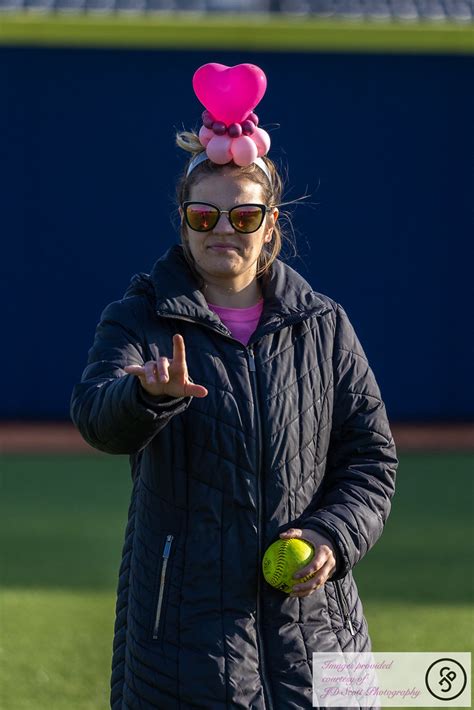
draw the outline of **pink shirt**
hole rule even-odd
[[[235,338],[247,345],[251,335],[255,330],[259,321],[263,308],[263,296],[254,306],[243,308],[225,308],[208,302],[209,308],[217,314],[221,320],[229,329]]]

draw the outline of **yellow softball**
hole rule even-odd
[[[304,540],[297,538],[280,539],[269,545],[264,555],[262,563],[263,573],[265,580],[272,586],[287,593],[291,593],[293,585],[306,581],[316,574],[314,573],[298,579],[292,578],[295,572],[308,564],[314,555],[314,548],[312,544]]]

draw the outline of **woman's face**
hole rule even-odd
[[[277,208],[268,213],[261,226],[256,232],[245,234],[236,231],[230,223],[227,214],[221,214],[215,227],[210,232],[198,232],[185,225],[185,235],[198,270],[204,278],[213,281],[212,277],[232,281],[236,285],[249,283],[255,278],[258,259],[264,244],[271,241],[273,229],[278,215]],[[226,211],[237,205],[252,203],[265,204],[261,186],[246,178],[228,172],[218,175],[205,177],[191,188],[189,201],[208,202]],[[217,244],[225,245],[229,248],[217,248]],[[180,207],[181,220],[183,220],[183,213]]]

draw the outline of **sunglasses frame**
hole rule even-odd
[[[244,234],[251,234],[257,231],[261,227],[266,215],[271,209],[265,205],[260,203],[244,203],[236,205],[229,210],[222,210],[216,205],[202,201],[186,201],[181,204],[187,226],[192,230],[201,233],[205,233],[210,231],[215,228],[222,214],[226,214],[230,224],[235,231]],[[211,207],[217,210],[217,219],[214,225],[207,229],[195,230],[190,224],[188,220],[187,209],[191,204],[197,204]],[[230,215],[234,210],[245,206],[254,207],[259,207],[261,210],[262,218],[257,228],[251,231],[239,230],[231,221]]]

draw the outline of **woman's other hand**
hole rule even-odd
[[[180,334],[174,334],[173,339],[173,357],[171,361],[163,355],[156,360],[147,361],[143,366],[130,365],[124,368],[125,373],[137,376],[144,390],[151,395],[176,397],[191,396],[201,398],[207,396],[208,390],[203,386],[192,383],[189,379],[186,359],[184,339]]]
[[[321,534],[309,529],[290,528],[290,529],[280,534],[280,539],[296,538],[300,538],[312,544],[314,548],[315,552],[311,561],[294,575],[295,578],[305,576],[317,572],[310,580],[293,586],[293,590],[289,596],[307,596],[319,588],[325,583],[336,567],[336,561],[334,549],[332,542]]]

